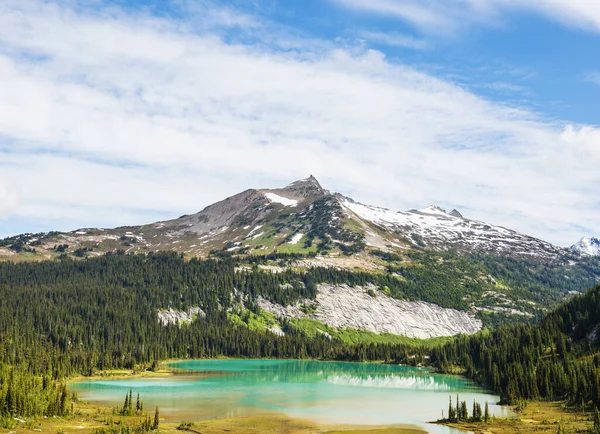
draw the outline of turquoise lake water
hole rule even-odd
[[[181,371],[178,375],[169,377],[87,381],[74,384],[69,389],[78,392],[80,398],[90,402],[113,406],[122,406],[125,395],[131,386],[135,395],[139,392],[146,409],[151,410],[158,404],[162,416],[172,420],[198,420],[276,414],[327,424],[390,425],[399,424],[423,427],[432,433],[455,433],[459,431],[426,423],[442,417],[442,411],[447,412],[449,395],[455,400],[458,392],[461,401],[466,399],[470,412],[474,398],[483,405],[489,401],[491,414],[509,416],[508,408],[495,405],[499,398],[486,392],[469,381],[460,377],[435,374],[425,369],[391,365],[356,363],[285,360],[199,360],[173,363],[169,367]],[[216,375],[193,375],[207,373]]]

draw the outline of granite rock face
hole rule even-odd
[[[270,312],[281,318],[309,318],[317,320],[331,327],[360,329],[380,333],[389,333],[417,338],[428,338],[461,334],[472,334],[482,329],[482,322],[470,313],[441,307],[432,303],[397,300],[384,294],[371,285],[363,287],[353,287],[346,285],[319,285],[316,301],[305,300],[293,306],[284,307],[261,299],[258,305],[264,310]],[[300,309],[302,305],[313,305],[316,309],[316,313],[306,314]]]
[[[180,326],[183,324],[192,322],[195,319],[199,317],[204,317],[205,313],[198,307],[193,307],[186,311],[181,311],[175,310],[171,308],[167,309],[162,309],[157,312],[158,320],[161,324],[165,326],[171,324],[175,325],[179,324]]]

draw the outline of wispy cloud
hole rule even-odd
[[[429,45],[425,39],[418,39],[413,37],[396,33],[391,33],[368,31],[362,31],[358,33],[359,37],[371,42],[373,42],[389,46],[407,48],[417,50],[422,50],[427,49]]]
[[[472,217],[515,228],[565,245],[579,237],[572,222],[600,231],[595,188],[600,182],[599,130],[592,126],[571,126],[545,121],[543,115],[486,100],[454,84],[390,61],[379,51],[295,38],[293,51],[260,42],[245,42],[243,32],[236,38],[223,38],[220,30],[198,22],[199,16],[187,21],[115,9],[109,13],[39,0],[4,0],[0,17],[0,144],[0,213],[22,221],[53,221],[58,228],[98,225],[107,226],[152,221],[157,215],[189,213],[246,188],[276,185],[313,173],[330,189],[352,194],[356,199],[398,209],[419,207],[430,203],[471,204]],[[262,38],[276,40],[280,35],[261,22]]]
[[[512,94],[519,93],[528,93],[528,89],[526,87],[512,83],[501,81],[497,81],[481,85],[484,87],[500,93],[508,93]]]
[[[448,8],[441,2],[426,0],[427,1],[406,0],[330,0],[336,3],[357,10],[398,18],[408,22],[423,30],[434,30],[443,32],[452,30],[456,27],[456,23],[453,17],[443,13]]]
[[[594,72],[589,72],[584,75],[584,79],[589,82],[594,83],[600,85],[600,72],[596,71],[592,71]]]
[[[342,5],[351,8],[387,16],[394,16],[405,21],[426,32],[441,33],[452,32],[476,23],[497,26],[504,14],[516,11],[527,11],[542,14],[553,20],[569,26],[600,32],[600,2],[585,0],[558,1],[554,0],[457,0],[453,1],[439,0],[329,0]]]

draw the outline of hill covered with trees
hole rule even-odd
[[[451,371],[457,366],[464,367],[466,375],[486,385],[500,394],[505,402],[515,403],[521,400],[541,399],[550,400],[565,400],[572,405],[600,407],[600,284],[584,294],[575,296],[551,312],[536,324],[515,324],[469,337],[459,337],[449,344],[432,350],[432,360],[442,371]]]

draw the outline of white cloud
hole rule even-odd
[[[264,44],[247,45],[225,42],[211,29],[193,24],[113,11],[109,14],[73,10],[43,1],[5,0],[0,19],[0,138],[4,138],[0,153],[2,176],[13,181],[21,196],[19,208],[9,207],[13,217],[21,221],[47,219],[61,226],[110,226],[146,222],[169,213],[173,216],[194,212],[213,202],[247,188],[277,185],[314,173],[328,188],[352,195],[359,200],[402,210],[437,203],[470,206],[468,216],[507,226],[560,243],[571,243],[580,237],[574,223],[600,233],[594,188],[599,184],[597,128],[552,124],[530,111],[489,102],[457,86],[402,65],[391,63],[378,51],[336,47],[297,39],[293,52],[276,50]],[[263,36],[276,40],[277,34]]]
[[[451,1],[445,0],[330,0],[347,7],[388,16],[394,16],[410,23],[424,31],[438,33],[446,33],[455,31],[460,28],[475,23],[485,23],[496,27],[504,13],[514,11],[522,11],[538,13],[569,26],[582,28],[593,31],[600,32],[600,2],[587,0],[455,0]]]
[[[357,34],[362,38],[363,38],[369,41],[379,43],[390,46],[407,48],[417,50],[422,50],[428,48],[428,43],[422,39],[418,39],[408,36],[396,33],[390,33],[367,31],[362,31]]]

